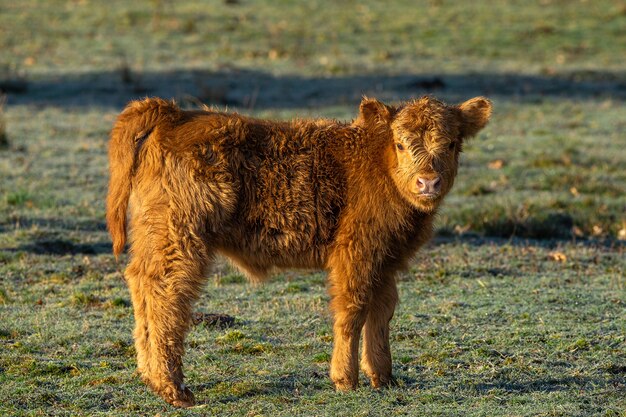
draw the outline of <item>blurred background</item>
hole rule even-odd
[[[430,93],[452,103],[483,94],[495,102],[495,116],[489,128],[468,147],[457,186],[438,222],[441,233],[477,233],[501,236],[626,238],[626,168],[624,102],[626,95],[626,4],[618,1],[506,1],[462,3],[442,0],[379,2],[314,0],[305,2],[237,0],[209,1],[74,1],[3,1],[0,6],[0,89],[4,95],[2,172],[4,193],[0,208],[6,223],[18,221],[23,217],[58,217],[57,209],[76,218],[102,219],[106,171],[103,153],[112,119],[130,99],[151,96],[175,98],[187,108],[205,104],[262,116],[281,118],[317,115],[349,120],[354,117],[363,93],[391,102]]]
[[[106,172],[103,152],[113,118],[130,99],[151,96],[175,98],[186,108],[206,104],[266,117],[286,118],[315,115],[351,120],[364,93],[390,102],[431,94],[453,103],[484,94],[495,102],[495,116],[489,128],[467,148],[458,184],[439,221],[440,233],[464,233],[541,238],[567,238],[578,237],[626,238],[626,167],[624,103],[626,96],[626,4],[618,1],[506,1],[462,3],[442,0],[379,2],[314,0],[305,2],[237,0],[207,1],[94,1],[5,1],[0,4],[0,89],[4,95],[3,187],[6,191],[0,207],[7,222],[19,221],[21,217],[55,217],[57,209],[79,218],[102,219]]]

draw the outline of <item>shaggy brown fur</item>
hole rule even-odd
[[[172,102],[154,98],[130,103],[119,117],[112,131],[109,153],[111,175],[107,205],[107,220],[116,256],[123,250],[126,238],[127,207],[130,203],[130,263],[126,272],[136,319],[135,338],[139,373],[153,390],[174,406],[190,406],[195,402],[192,393],[183,383],[182,361],[183,342],[192,318],[192,306],[205,284],[205,271],[216,252],[226,256],[253,280],[261,281],[275,268],[323,268],[328,271],[334,326],[334,346],[330,374],[338,390],[354,389],[358,383],[358,354],[360,334],[363,329],[363,349],[360,364],[375,388],[391,382],[392,370],[388,328],[398,299],[394,276],[430,236],[434,213],[454,182],[463,140],[484,128],[491,114],[491,103],[481,96],[452,107],[428,96],[392,107],[364,97],[358,118],[349,124],[324,119],[280,122],[253,119],[236,114],[207,111],[182,111]]]

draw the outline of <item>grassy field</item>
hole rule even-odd
[[[617,1],[457,2],[439,0],[382,2],[280,1],[28,1],[0,1],[0,172],[0,416],[97,415],[376,416],[380,415],[563,416],[626,416],[626,21],[626,4]],[[322,116],[351,120],[363,93],[393,102],[430,93],[454,103],[481,94],[494,99],[495,113],[490,126],[466,147],[457,182],[438,219],[438,238],[418,254],[409,272],[399,277],[401,303],[392,324],[392,349],[398,386],[377,392],[366,384],[351,394],[335,393],[327,376],[332,342],[324,274],[287,272],[263,286],[252,286],[220,259],[214,268],[196,311],[235,316],[234,326],[223,328],[200,322],[187,339],[186,374],[200,404],[190,410],[174,410],[150,393],[133,373],[132,310],[122,276],[126,257],[115,263],[104,224],[104,196],[107,188],[106,137],[115,117],[129,99],[154,95],[177,98],[187,108],[204,103],[260,116],[280,118]]]

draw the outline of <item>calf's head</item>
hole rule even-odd
[[[452,186],[457,172],[459,157],[465,139],[478,133],[488,123],[491,113],[491,102],[484,97],[476,97],[456,106],[449,106],[431,97],[424,97],[403,104],[397,107],[388,106],[374,99],[363,98],[360,108],[360,115],[356,122],[361,124],[373,134],[385,136],[386,140],[384,156],[385,165],[399,192],[406,200],[416,207],[427,212],[436,208]]]

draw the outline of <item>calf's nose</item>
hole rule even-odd
[[[424,178],[418,178],[418,188],[421,194],[436,194],[440,192],[441,186],[441,180],[439,176],[430,179]]]

